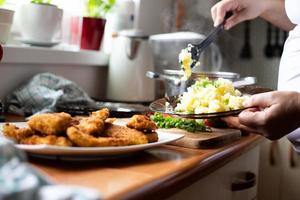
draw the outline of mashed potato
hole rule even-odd
[[[188,88],[186,92],[180,97],[180,101],[177,105],[175,109],[176,112],[192,114],[212,113],[217,112],[221,112],[239,109],[243,108],[243,103],[247,97],[241,95],[241,92],[235,89],[232,82],[229,80],[220,78],[216,80],[210,80],[207,78],[203,78],[196,82],[195,84]]]
[[[191,49],[194,46],[190,44],[189,44],[187,48],[181,50],[180,54],[179,55],[179,62],[181,66],[181,68],[184,72],[184,78],[186,81],[190,77],[192,73],[191,66],[194,61],[192,58]],[[196,66],[199,66],[200,64],[199,60],[197,63],[196,61]]]

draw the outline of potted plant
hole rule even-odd
[[[14,11],[9,9],[4,8],[5,0],[0,0],[0,43],[3,44],[7,42],[9,34],[10,34],[11,26],[13,21]]]
[[[116,2],[116,0],[86,0],[85,9],[85,15],[83,18],[82,32],[81,39],[81,49],[99,50],[103,36],[106,21],[104,17],[114,6]]]
[[[31,0],[31,2],[26,4],[21,5],[20,10],[19,21],[20,31],[22,36],[21,40],[27,43],[39,43],[44,44],[56,42],[54,36],[60,31],[63,11],[55,5],[51,4],[51,0]]]

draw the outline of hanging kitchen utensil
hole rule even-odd
[[[288,36],[288,32],[287,31],[283,31],[281,45],[280,43],[281,47],[281,56],[282,54],[284,49],[284,45],[286,40]]]
[[[275,43],[273,47],[273,52],[275,57],[280,57],[282,53],[282,49],[280,43],[280,29],[276,27],[275,30]]]
[[[182,29],[183,23],[183,19],[185,14],[184,5],[184,0],[177,0],[176,7],[176,29],[177,31]]]
[[[272,58],[274,56],[273,51],[273,47],[271,43],[272,41],[272,26],[268,21],[267,26],[266,37],[267,43],[264,49],[264,53],[265,57],[270,58]]]
[[[241,51],[240,58],[243,59],[251,59],[252,57],[252,53],[250,41],[250,21],[245,21],[244,28],[244,44]]]

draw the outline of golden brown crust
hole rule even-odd
[[[58,137],[54,135],[42,136],[33,135],[33,136],[24,139],[19,143],[24,144],[32,145],[43,144],[49,145],[64,146],[72,146],[72,144],[70,140],[69,140],[65,137]]]
[[[70,115],[66,113],[49,113],[45,114],[41,114],[33,116],[28,122],[29,127],[33,130],[41,133],[47,135],[57,135],[65,132],[68,127],[70,126],[72,119],[71,115]]]
[[[149,132],[155,131],[158,128],[156,124],[147,117],[143,115],[133,115],[130,120],[126,125],[127,125],[127,127],[135,129],[140,131]]]
[[[105,121],[105,123],[109,123],[112,124],[118,119],[114,118],[107,118]]]
[[[76,127],[83,132],[87,134],[98,136],[102,134],[104,130],[104,124],[105,124],[103,120],[97,117],[95,117],[91,116],[91,117],[82,118],[79,122],[79,123]]]
[[[157,132],[150,132],[152,133],[147,133],[145,134],[149,143],[157,142],[158,140],[158,136]]]
[[[66,113],[53,113],[34,115],[27,123],[30,128],[19,128],[12,124],[5,124],[3,127],[3,134],[8,137],[12,138],[19,143],[32,145],[39,144],[43,144],[61,146],[67,146],[94,147],[117,146],[122,146],[144,144],[158,141],[158,135],[154,130],[158,127],[147,117],[140,115],[134,115],[128,125],[134,128],[130,128],[124,126],[114,125],[115,118],[109,118],[109,109],[103,109],[92,113],[89,117],[72,117]]]
[[[109,109],[105,108],[102,109],[98,111],[93,112],[92,111],[91,116],[93,116],[97,117],[105,121],[109,116]]]
[[[14,139],[16,142],[20,142],[21,140],[29,137],[35,133],[29,128],[22,128],[16,127],[16,126],[12,124],[6,123],[7,124],[3,125],[3,132],[4,136]]]
[[[102,137],[95,137],[84,133],[75,127],[69,127],[67,130],[67,134],[70,140],[75,144],[80,147],[96,147],[115,146],[123,146],[130,145],[130,140],[125,138]]]
[[[147,138],[144,133],[124,126],[114,125],[116,124],[111,124],[107,123],[105,126],[105,129],[104,134],[110,137],[119,138],[125,138],[130,140],[130,144],[132,145],[143,144],[149,143],[148,142]]]

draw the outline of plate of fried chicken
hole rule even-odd
[[[29,153],[43,155],[50,155],[61,156],[66,155],[70,156],[97,155],[117,155],[135,152],[151,148],[180,139],[184,135],[173,134],[165,131],[161,132],[157,127],[156,124],[147,117],[143,115],[135,115],[126,121],[113,118],[109,118],[109,110],[105,108],[100,110],[93,112],[88,116],[83,117],[79,116],[73,117],[67,113],[50,113],[34,115],[26,122],[4,123],[0,123],[0,131],[4,136],[14,140],[18,148],[24,150]]]

